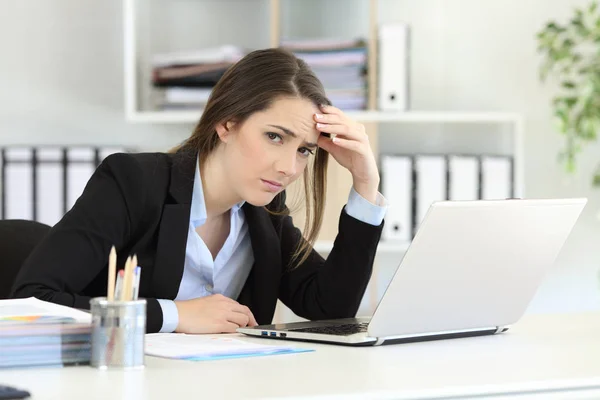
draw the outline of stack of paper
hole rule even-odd
[[[156,54],[152,57],[152,84],[157,90],[155,100],[157,108],[163,110],[198,110],[203,109],[208,100],[213,88],[226,71],[230,67],[244,56],[246,51],[238,46],[224,45],[225,46],[203,48],[191,51],[175,52]]]
[[[91,345],[91,317],[88,313],[32,298],[12,300],[0,300],[0,368],[51,365],[89,364]]]
[[[320,39],[282,40],[282,46],[288,49],[308,64],[324,86],[327,96],[333,105],[344,110],[356,110],[365,109],[367,104],[367,50],[366,43],[363,39],[353,40],[320,38]]]
[[[313,350],[288,346],[262,345],[239,339],[232,335],[219,335],[215,336],[205,335],[194,335],[178,334],[161,333],[157,334],[151,334],[146,336],[146,354],[159,357],[197,361],[260,356],[307,352]]]

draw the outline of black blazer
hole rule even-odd
[[[90,179],[82,195],[73,207],[34,250],[23,266],[13,286],[12,297],[35,297],[39,299],[88,310],[91,297],[106,295],[108,259],[111,246],[116,245],[119,269],[124,267],[126,256],[136,253],[142,270],[139,296],[147,299],[147,332],[157,332],[162,326],[162,311],[157,299],[172,299],[176,297],[183,272],[197,153],[188,151],[180,151],[174,154],[157,153],[115,154],[106,158]],[[271,324],[278,298],[299,316],[312,320],[351,317],[356,314],[370,277],[376,251],[383,225],[375,226],[360,221],[341,211],[338,234],[333,248],[326,262],[314,249],[306,262],[294,269],[288,268],[290,258],[301,236],[289,216],[274,216],[262,208],[245,203],[243,207],[249,230],[255,262],[237,301],[249,307],[259,324]],[[280,193],[268,207],[273,210],[285,209],[285,193]]]

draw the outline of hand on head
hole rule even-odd
[[[375,157],[369,143],[369,139],[364,126],[350,118],[341,110],[333,106],[321,106],[321,112],[314,115],[317,130],[330,136],[320,135],[318,142],[319,147],[329,152],[335,160],[352,174],[354,189],[366,199],[374,203],[376,198],[380,179]]]

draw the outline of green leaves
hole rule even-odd
[[[599,172],[594,175],[592,183],[593,186],[596,187],[600,188],[600,172]]]
[[[553,98],[552,102],[557,130],[566,137],[565,148],[559,154],[559,160],[570,174],[576,170],[576,156],[582,149],[585,143],[595,141],[600,127],[600,13],[598,9],[598,1],[594,0],[587,7],[574,10],[574,15],[565,25],[551,20],[536,34],[538,51],[543,59],[538,70],[541,81],[545,81],[551,76],[557,79],[561,93]],[[594,175],[593,184],[600,187],[600,167]]]
[[[598,164],[594,173],[592,184],[595,188],[596,187],[600,188],[600,164]]]

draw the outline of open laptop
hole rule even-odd
[[[547,272],[553,264],[586,204],[587,199],[509,199],[503,200],[449,201],[434,202],[430,207],[375,311],[373,317],[291,323],[239,328],[237,332],[266,338],[311,341],[350,345],[374,345],[431,340],[502,333],[522,317]]]

